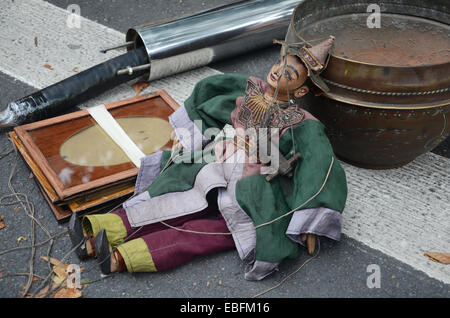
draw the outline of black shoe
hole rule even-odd
[[[88,238],[89,240],[89,237],[83,235],[82,220],[78,217],[77,217],[76,213],[73,213],[70,219],[69,224],[69,235],[72,243],[72,247],[78,246],[78,247],[75,251],[80,260],[84,260],[88,258],[89,256],[87,252],[86,246],[85,243]],[[84,243],[80,245],[81,241],[82,242]]]
[[[94,241],[96,252],[98,263],[100,267],[101,271],[104,275],[108,275],[111,274],[111,256],[110,245],[106,235],[106,230],[102,229],[95,238]]]

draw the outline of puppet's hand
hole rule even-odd
[[[302,234],[301,236],[301,240],[307,247],[308,254],[311,255],[313,254],[315,250],[316,240],[316,236],[313,234]],[[306,241],[306,245],[305,243]]]

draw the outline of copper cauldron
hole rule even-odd
[[[357,166],[376,169],[385,169],[403,166],[418,156],[433,149],[450,135],[450,25],[450,5],[447,0],[424,1],[420,0],[385,0],[377,6],[373,0],[303,0],[296,8],[293,14],[286,41],[305,42],[312,45],[333,34],[336,38],[327,69],[320,75],[330,90],[321,96],[307,96],[304,107],[324,123],[335,152],[341,159]]]

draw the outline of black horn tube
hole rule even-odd
[[[4,111],[0,113],[0,128],[14,126],[48,118],[65,112],[71,108],[118,85],[131,80],[148,73],[148,69],[136,72],[131,75],[117,75],[118,71],[125,68],[138,66],[148,62],[148,56],[145,48],[139,48],[95,66],[80,73],[9,104]]]

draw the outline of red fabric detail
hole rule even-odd
[[[216,235],[198,234],[182,232],[172,229],[166,227],[166,229],[143,236],[142,237],[146,243],[153,258],[153,260],[158,271],[167,270],[182,265],[197,256],[207,255],[216,252],[228,250],[234,248],[234,242],[231,235]],[[202,219],[197,219],[186,222],[178,228],[202,232],[228,233],[229,231],[223,218],[220,215],[216,220]]]

